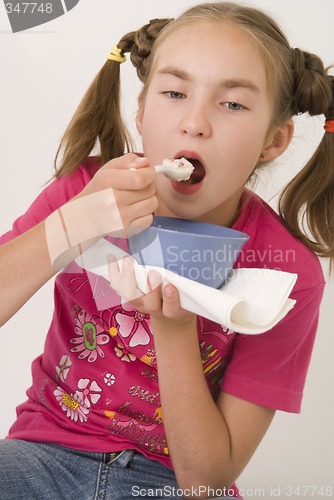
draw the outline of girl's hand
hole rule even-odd
[[[121,232],[123,236],[127,236],[129,227],[140,227],[145,228],[151,225],[153,218],[153,213],[157,208],[158,204],[154,183],[156,175],[154,168],[150,167],[148,159],[136,156],[135,154],[129,153],[119,158],[113,159],[100,168],[92,179],[79,195],[71,200],[71,203],[80,199],[81,222],[85,224],[87,220],[94,221],[96,231],[101,235],[111,233]]]
[[[109,256],[109,277],[112,288],[123,298],[131,303],[140,311],[150,314],[154,332],[166,330],[169,332],[177,332],[179,327],[183,330],[187,326],[193,327],[196,332],[196,315],[181,308],[178,291],[173,285],[167,284],[163,289],[161,276],[158,271],[153,270],[149,271],[147,282],[149,291],[145,294],[138,289],[134,271],[134,261],[132,257],[127,257],[122,260],[122,271],[120,271],[117,261],[113,256]]]

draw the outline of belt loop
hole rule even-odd
[[[103,462],[107,464],[115,460],[118,454],[119,453],[113,452],[104,452],[102,458]]]
[[[117,463],[121,467],[127,467],[130,462],[132,461],[133,457],[136,454],[135,450],[127,449],[129,450],[124,450],[117,452],[109,452],[103,453],[102,458],[103,462],[107,464],[113,463],[117,458]]]

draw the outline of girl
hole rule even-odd
[[[55,310],[42,355],[33,362],[33,383],[6,440],[1,441],[0,481],[2,498],[71,498],[79,493],[82,498],[184,497],[205,498],[217,496],[241,498],[234,483],[258,446],[271,423],[276,409],[298,413],[316,330],[324,280],[316,254],[334,259],[333,170],[333,79],[326,72],[318,57],[292,48],[274,21],[258,10],[227,3],[197,5],[176,19],[157,19],[121,39],[85,95],[61,142],[62,159],[54,182],[47,187],[28,210],[0,240],[0,321],[2,325],[47,281],[61,268],[55,282]],[[143,295],[136,289],[131,260],[124,261],[122,276],[112,258],[109,265],[112,289],[72,261],[75,257],[106,234],[126,235],[136,226],[149,227],[154,213],[230,226],[251,236],[236,265],[242,267],[277,267],[265,249],[281,251],[280,269],[299,274],[292,296],[297,302],[295,307],[273,330],[257,336],[244,336],[180,308],[177,289],[170,285],[161,291],[159,273],[149,274],[150,293]],[[280,155],[287,149],[293,134],[292,116],[303,113],[326,115],[324,138],[312,159],[282,194],[279,218],[267,204],[244,187],[256,170]],[[143,139],[143,158],[130,152],[130,142],[120,116],[119,95],[119,68],[128,52],[143,84],[135,123]],[[153,167],[166,158],[188,157],[195,168],[190,180],[179,184],[156,174]],[[301,213],[309,224],[307,234],[299,223]],[[100,146],[99,157],[89,156],[97,142]],[[126,300],[121,303],[115,291]]]

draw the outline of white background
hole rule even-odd
[[[0,119],[1,135],[0,234],[9,229],[14,219],[23,213],[53,174],[53,159],[59,140],[83,93],[103,63],[111,48],[123,34],[138,28],[154,17],[174,17],[194,3],[190,0],[123,0],[119,2],[108,0],[80,0],[79,4],[70,12],[54,21],[25,32],[12,34],[2,1],[0,7]],[[239,486],[249,492],[244,498],[269,498],[279,494],[283,498],[289,498],[289,486],[319,486],[333,485],[334,399],[333,281],[328,283],[321,310],[320,325],[307,381],[301,416],[278,413],[266,437],[238,482]],[[52,283],[48,283],[23,309],[1,329],[0,402],[0,437],[4,437],[15,416],[15,406],[25,399],[25,390],[30,384],[30,363],[42,350],[52,311]],[[322,57],[326,65],[334,64],[334,53],[332,39],[334,8],[333,0],[304,1],[296,0],[251,0],[243,3],[262,8],[274,16],[286,31],[292,45],[316,53]],[[323,119],[298,118],[294,140],[288,152],[264,175],[257,188],[260,194],[274,205],[277,192],[308,158],[321,138]],[[139,85],[129,63],[122,66],[124,78],[123,96],[126,115],[133,131],[133,122]],[[304,498],[326,498],[312,490],[301,489],[299,494]],[[326,277],[329,271],[324,263]]]

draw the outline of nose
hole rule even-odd
[[[180,125],[181,132],[188,135],[192,137],[210,137],[212,130],[208,108],[204,103],[199,103],[189,102],[182,119]]]

